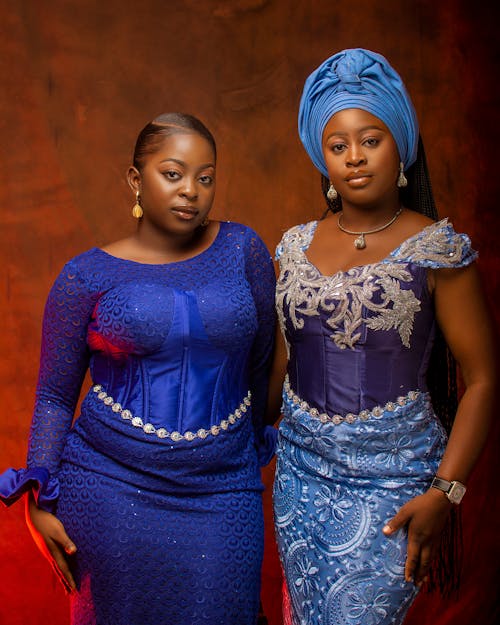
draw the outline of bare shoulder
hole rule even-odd
[[[400,219],[400,223],[404,226],[409,229],[414,230],[413,234],[414,234],[436,222],[427,216],[410,209],[404,209],[401,215]]]
[[[418,234],[427,227],[435,223],[435,221],[426,216],[409,209],[404,209],[391,230],[390,234],[393,238],[394,245],[397,245]]]

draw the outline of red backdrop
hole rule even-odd
[[[0,305],[2,320],[0,373],[2,417],[0,421],[0,469],[23,466],[37,371],[40,323],[44,301],[52,280],[68,258],[90,247],[124,236],[134,227],[130,213],[133,198],[123,178],[138,130],[155,115],[170,110],[189,111],[202,118],[217,136],[219,152],[218,187],[214,217],[245,222],[258,230],[272,251],[286,227],[319,216],[322,210],[318,176],[301,147],[296,130],[297,105],[305,77],[327,56],[345,47],[366,47],[384,54],[404,76],[418,111],[440,213],[449,216],[458,230],[468,231],[481,254],[479,264],[493,308],[500,267],[495,252],[499,223],[496,203],[498,135],[498,94],[494,89],[497,61],[497,24],[493,9],[456,0],[358,0],[355,4],[325,0],[143,0],[140,4],[117,0],[45,0],[0,0],[3,33],[0,39],[0,152],[1,156]],[[464,504],[465,560],[464,586],[460,599],[448,602],[426,596],[420,596],[407,619],[407,625],[493,625],[499,555],[496,525],[499,511],[495,499],[497,425],[473,478]],[[30,539],[20,504],[0,512],[0,624],[5,625],[67,625],[67,600]],[[273,536],[270,490],[273,466],[264,470],[267,539],[263,578],[263,598],[270,625],[280,625],[280,576]]]

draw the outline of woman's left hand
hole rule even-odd
[[[425,493],[408,501],[386,525],[383,529],[384,534],[389,536],[405,526],[407,527],[408,539],[407,556],[405,568],[405,577],[406,581],[414,582],[416,586],[421,586],[426,580],[433,559],[439,545],[442,532],[446,524],[452,505],[443,493],[434,488],[430,488]]]

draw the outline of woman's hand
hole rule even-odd
[[[405,579],[420,587],[426,580],[431,564],[439,545],[442,532],[446,524],[452,505],[443,493],[434,488],[430,488],[426,493],[409,500],[387,524],[383,529],[384,534],[389,536],[407,525],[408,539],[407,556],[405,568]]]
[[[76,585],[68,565],[65,554],[70,555],[76,553],[76,547],[69,537],[68,537],[62,524],[55,516],[37,507],[33,495],[30,493],[27,498],[26,509],[26,521],[31,534],[37,546],[41,552],[50,563],[59,580],[60,580],[68,594],[76,590]]]

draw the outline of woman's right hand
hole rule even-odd
[[[52,514],[43,510],[37,506],[32,493],[28,494],[26,506],[26,521],[31,534],[37,546],[46,559],[49,561],[54,571],[66,590],[69,594],[76,590],[76,585],[67,562],[66,555],[73,555],[76,551],[76,547],[66,533],[64,527],[60,521]]]

